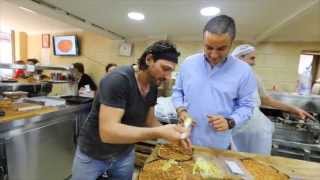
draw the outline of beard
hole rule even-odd
[[[158,87],[163,84],[166,80],[165,78],[158,78],[158,79],[154,77],[152,77],[150,81],[150,85]]]
[[[150,71],[147,71],[149,78],[149,82],[151,86],[154,86],[159,87],[165,79],[163,78],[157,78],[155,74]]]
[[[159,79],[155,79],[153,78],[150,84],[153,86],[159,87],[164,81],[165,80]]]

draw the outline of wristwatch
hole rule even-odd
[[[229,118],[224,118],[226,119],[228,124],[228,128],[231,129],[235,127],[235,121],[233,119]]]

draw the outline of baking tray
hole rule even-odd
[[[93,98],[84,97],[78,96],[63,96],[59,97],[65,99],[68,104],[83,104],[88,103],[93,101]]]

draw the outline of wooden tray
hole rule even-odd
[[[212,149],[195,146],[194,145],[193,150],[193,154],[203,154],[211,156],[220,157],[224,157],[233,158],[239,160],[245,158],[251,158],[269,165],[275,168],[281,172],[286,174],[292,179],[302,179],[315,180],[319,180],[320,174],[320,163],[311,162],[307,161],[293,159],[275,156],[264,156],[255,154],[238,152],[222,150]],[[152,153],[148,158],[145,163],[147,163],[159,159],[157,153],[159,146],[157,146]]]
[[[1,117],[0,118],[0,123],[4,123],[5,122],[27,118],[28,118],[39,115],[45,114],[51,112],[57,111],[58,109],[54,107],[44,107],[41,109],[34,110],[22,112],[17,111],[15,108],[11,107],[7,108],[2,108],[2,110],[4,110],[6,115]]]

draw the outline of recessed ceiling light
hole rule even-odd
[[[139,21],[144,20],[145,17],[144,14],[137,12],[129,12],[128,15],[129,18],[135,20]]]
[[[200,11],[201,15],[206,16],[214,16],[220,13],[220,9],[216,7],[204,7],[206,8],[202,8]]]
[[[36,12],[27,8],[20,6],[19,7],[20,9],[33,14],[36,14]]]

